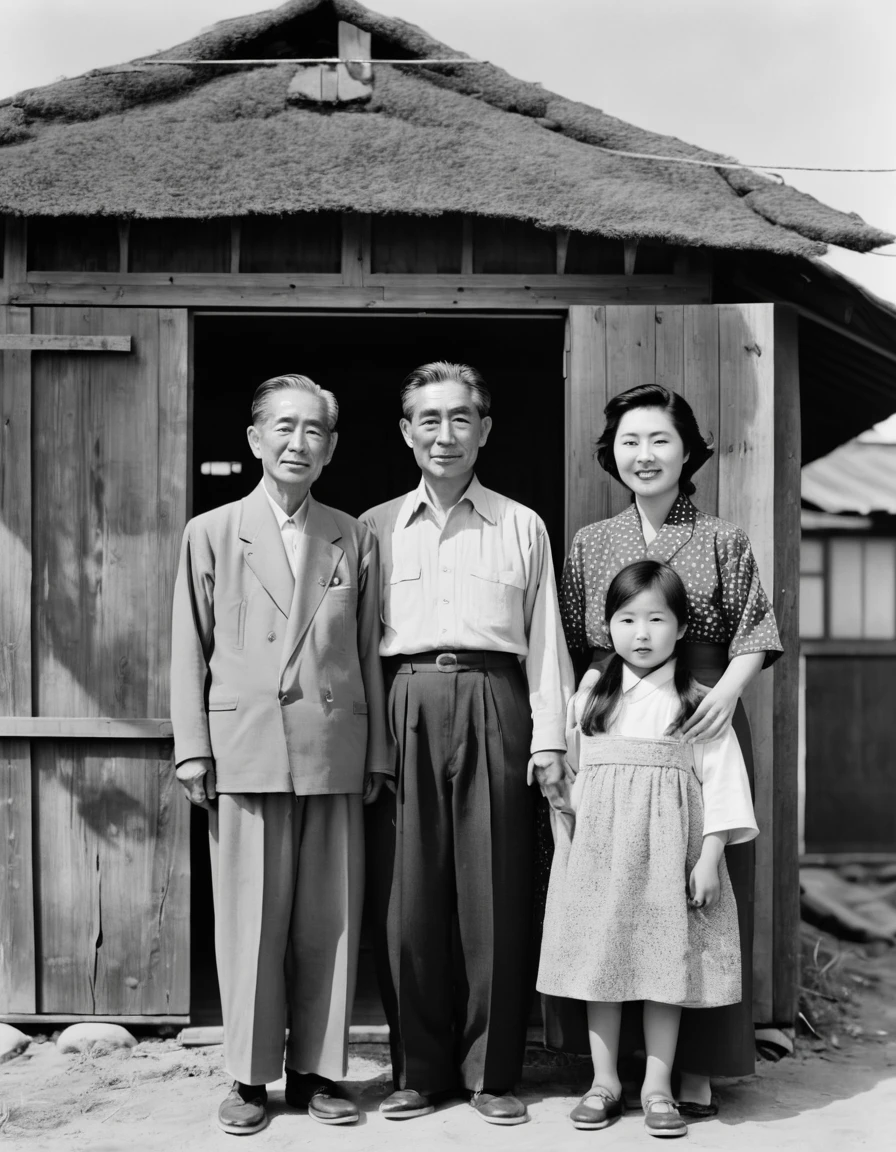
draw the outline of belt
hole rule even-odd
[[[433,651],[387,657],[383,658],[383,666],[388,674],[436,673],[452,673],[466,671],[483,671],[492,668],[519,666],[520,661],[518,655],[511,653],[484,651]]]

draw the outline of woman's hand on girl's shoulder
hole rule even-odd
[[[739,697],[738,694],[719,689],[720,685],[708,690],[695,711],[680,729],[681,738],[687,743],[699,743],[708,742],[721,737],[731,725]]]

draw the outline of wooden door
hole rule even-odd
[[[0,800],[0,839],[13,885],[0,886],[0,922],[14,924],[13,945],[0,951],[0,1013],[86,1016],[179,1017],[189,1012],[189,812],[174,778],[168,710],[168,674],[172,585],[186,510],[187,452],[187,316],[184,310],[59,308],[8,309],[5,330],[32,333],[32,348],[60,345],[67,350],[4,352],[3,396],[4,446],[0,509],[4,538],[0,566]],[[131,348],[127,351],[89,351],[88,337],[117,337],[94,345]]]
[[[693,407],[702,431],[713,434],[716,453],[695,476],[697,507],[742,526],[751,540],[766,591],[773,600],[786,655],[752,684],[744,699],[753,732],[756,778],[756,811],[761,834],[757,843],[756,910],[754,948],[754,1016],[758,1023],[791,1023],[795,1017],[798,956],[797,756],[800,457],[799,398],[795,316],[782,307],[764,305],[571,307],[569,311],[567,385],[567,545],[579,527],[618,513],[629,503],[628,493],[598,466],[594,448],[603,426],[603,410],[610,397],[640,383],[660,383],[682,394]]]

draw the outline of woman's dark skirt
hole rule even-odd
[[[753,938],[755,842],[725,848],[725,857],[737,905],[741,948],[743,1000],[737,1004],[719,1008],[683,1009],[675,1066],[690,1073],[715,1077],[734,1077],[752,1074],[756,1065],[752,1013],[752,950]],[[545,996],[543,1000],[546,1046],[560,1051],[589,1054],[589,1042],[584,1002]],[[685,644],[680,655],[698,681],[712,688],[727,669],[728,655],[725,645]],[[640,1005],[632,1002],[624,1007],[620,1061],[643,1046]],[[732,725],[740,743],[752,789],[755,782],[750,728],[742,703],[738,702]],[[542,875],[544,863],[550,859],[549,829],[544,812],[539,822],[539,897],[546,888],[546,876]],[[595,652],[594,664],[600,665],[609,657],[607,653]]]

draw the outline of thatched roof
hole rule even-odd
[[[285,98],[296,64],[254,67],[118,66],[22,93],[0,104],[0,212],[24,215],[207,217],[323,210],[431,214],[457,212],[529,220],[544,228],[565,228],[619,238],[658,238],[670,243],[815,256],[829,243],[865,252],[893,237],[758,173],[623,158],[600,151],[598,147],[716,160],[725,158],[639,128],[521,80],[492,65],[376,66],[372,101],[343,109],[293,106]],[[463,55],[408,23],[370,11],[354,0],[292,0],[278,8],[220,24],[158,58],[196,59],[275,58],[335,54],[336,21],[340,18],[372,33],[374,57],[422,58]]]

